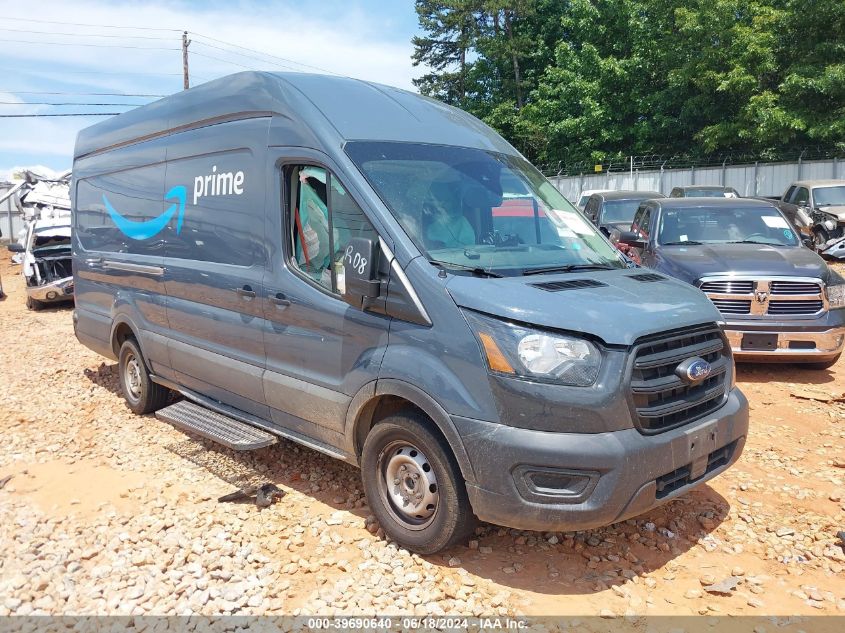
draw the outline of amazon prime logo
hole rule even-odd
[[[692,357],[684,361],[677,366],[674,373],[684,382],[688,384],[697,384],[704,380],[711,374],[712,369],[711,364],[699,357]]]
[[[128,237],[135,240],[143,240],[151,238],[161,232],[175,216],[176,220],[175,230],[178,235],[181,231],[187,199],[187,188],[181,184],[172,188],[165,194],[165,201],[174,201],[163,213],[151,219],[142,221],[131,220],[114,208],[104,193],[102,197],[105,208],[118,229]],[[242,195],[244,191],[244,171],[217,173],[217,166],[213,165],[211,174],[195,177],[193,189],[193,202],[195,206],[200,198],[216,196]]]

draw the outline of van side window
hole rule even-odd
[[[355,237],[377,238],[375,231],[361,209],[337,179],[324,168],[307,165],[288,167],[285,171],[289,194],[288,200],[291,253],[291,261],[305,275],[331,292],[339,292],[337,274],[342,268],[342,253],[349,240]]]

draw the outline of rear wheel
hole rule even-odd
[[[465,489],[464,482],[454,458],[445,442],[431,431],[425,418],[417,413],[393,415],[375,425],[365,440],[361,459],[363,483],[370,508],[386,534],[399,545],[418,554],[432,554],[456,544],[471,535],[476,523]]]
[[[121,346],[119,354],[119,375],[122,392],[130,410],[137,414],[145,414],[158,410],[166,404],[169,393],[168,389],[152,381],[137,342],[132,338],[127,338]]]

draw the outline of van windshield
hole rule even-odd
[[[345,150],[419,249],[430,261],[459,273],[482,270],[502,275],[516,275],[535,272],[556,272],[560,269],[577,269],[586,266],[621,268],[626,267],[619,254],[592,226],[534,167],[519,157],[469,148],[395,142],[356,142],[348,142]]]

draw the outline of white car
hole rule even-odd
[[[591,195],[604,192],[606,190],[583,190],[580,194],[576,205],[579,209],[583,211]]]
[[[73,300],[73,281],[71,263],[71,229],[69,217],[37,219],[29,224],[23,242],[10,244],[8,250],[15,253],[21,253],[22,273],[26,281],[27,307],[33,310],[41,309],[45,304]]]

